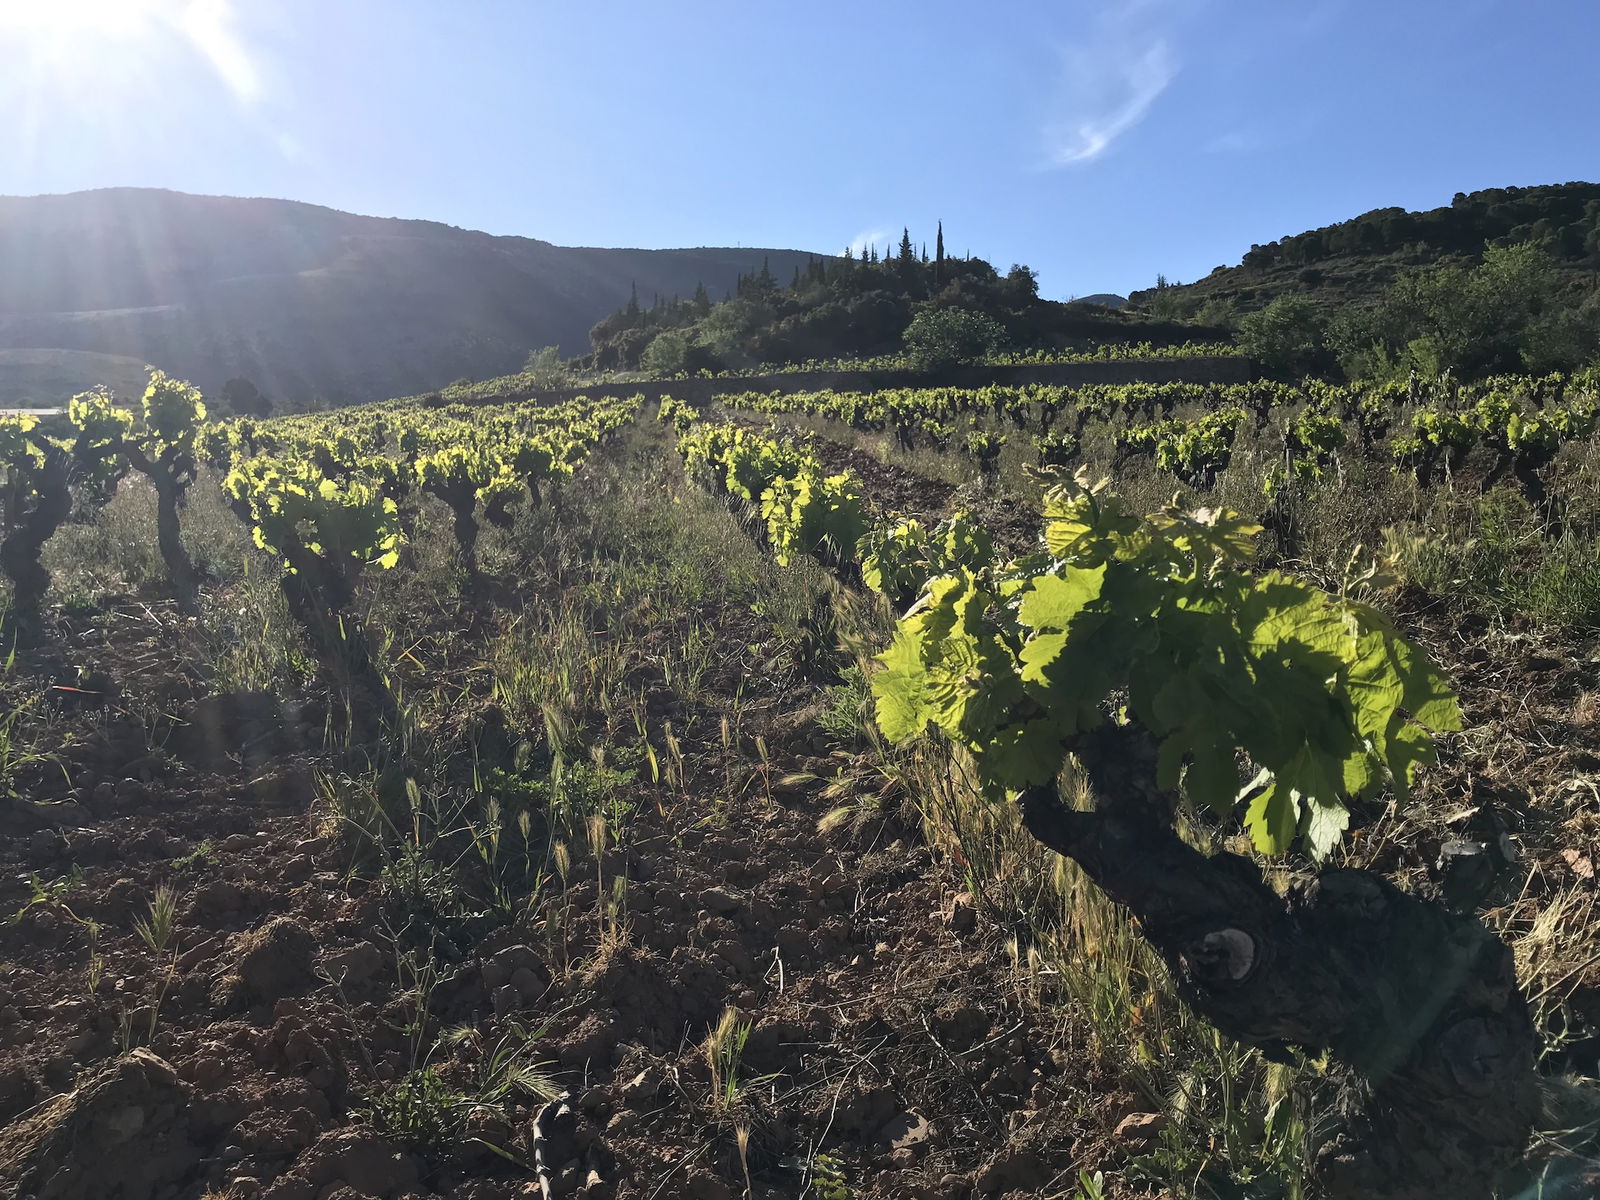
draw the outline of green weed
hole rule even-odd
[[[163,885],[158,887],[150,903],[148,916],[135,920],[135,930],[141,939],[156,954],[164,952],[171,941],[174,932],[177,904],[177,893],[170,887]]]

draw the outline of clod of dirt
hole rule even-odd
[[[28,839],[28,857],[33,863],[44,864],[49,863],[61,857],[67,852],[68,844],[65,838],[56,830],[37,830]]]
[[[278,1179],[263,1195],[262,1200],[315,1200],[326,1188],[330,1197],[338,1190],[347,1189],[362,1197],[384,1198],[416,1191],[420,1183],[415,1162],[397,1146],[370,1129],[346,1128],[324,1134],[296,1163],[292,1171]]]
[[[275,756],[294,751],[278,698],[267,692],[236,692],[204,697],[194,702],[183,715],[184,724],[174,733],[173,748],[177,756],[192,765],[212,769],[226,768],[234,758],[242,761],[247,767],[263,763]]]
[[[88,1200],[108,1195],[105,1170],[115,1166],[118,1200],[150,1200],[175,1185],[196,1167],[202,1154],[188,1139],[188,1090],[168,1063],[142,1047],[90,1074],[75,1090],[54,1100],[38,1112],[0,1132],[0,1194],[29,1196],[41,1200]]]
[[[315,945],[312,933],[294,919],[279,917],[239,939],[232,968],[218,981],[215,998],[218,1004],[273,1003],[284,997],[299,994],[313,984],[312,961]]]
[[[550,977],[538,954],[530,946],[518,944],[508,947],[496,953],[482,964],[482,977],[484,986],[493,996],[509,985],[515,994],[514,1001],[509,995],[506,999],[512,1010],[537,1000],[549,986]],[[501,1002],[496,994],[497,1007]]]
[[[993,1195],[1015,1191],[1031,1191],[1041,1186],[1048,1177],[1048,1172],[1036,1154],[1027,1149],[1003,1149],[978,1171],[973,1181],[974,1190],[983,1195]]]
[[[973,896],[967,891],[954,896],[949,908],[943,915],[946,924],[951,933],[959,937],[972,933],[977,928],[977,913]]]
[[[1116,1141],[1124,1145],[1134,1147],[1146,1147],[1157,1139],[1167,1123],[1164,1115],[1157,1113],[1133,1113],[1123,1118],[1117,1125],[1113,1135]]]
[[[623,1100],[631,1106],[638,1106],[654,1100],[660,1092],[664,1083],[662,1073],[653,1066],[641,1071],[624,1085],[621,1092]]]
[[[219,922],[237,912],[243,907],[245,899],[243,891],[237,883],[227,879],[215,879],[201,886],[194,893],[189,915],[195,920],[204,923]]]
[[[709,889],[701,895],[701,902],[706,911],[718,915],[729,915],[738,911],[743,906],[743,901],[729,890],[720,887]]]
[[[7,1121],[32,1106],[38,1095],[38,1085],[23,1066],[12,1064],[0,1070],[0,1122]]]
[[[931,1137],[933,1130],[932,1124],[919,1114],[907,1111],[895,1115],[878,1131],[876,1142],[887,1145],[893,1150],[913,1150],[919,1147]]]
[[[321,961],[321,972],[335,983],[345,987],[363,983],[379,974],[384,968],[386,959],[381,949],[373,943],[365,942],[341,951],[332,951],[325,954]]]
[[[685,1188],[681,1195],[695,1197],[699,1200],[733,1200],[734,1192],[724,1181],[706,1171],[698,1171],[689,1175]]]

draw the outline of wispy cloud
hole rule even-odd
[[[1051,165],[1065,167],[1093,162],[1142,120],[1179,72],[1179,63],[1163,20],[1165,5],[1147,0],[1127,0],[1104,8],[1085,34],[1062,49],[1061,87],[1055,115],[1045,127],[1046,152]]]
[[[881,227],[873,227],[856,234],[848,243],[852,253],[859,257],[868,247],[885,242],[891,235],[891,231]]]

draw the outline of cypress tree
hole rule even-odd
[[[909,235],[908,227],[903,227],[903,233],[899,248],[899,260],[908,263],[915,260],[915,251]]]

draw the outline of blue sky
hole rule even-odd
[[[950,251],[1035,266],[1045,295],[1059,297],[1148,286],[1157,273],[1189,281],[1261,242],[1382,206],[1435,207],[1460,189],[1600,178],[1600,112],[1593,55],[1600,38],[1600,4],[1590,0],[1011,0],[778,4],[760,0],[247,0],[0,0],[0,194],[30,194],[125,184],[304,200],[362,213],[412,217],[578,245],[674,246],[741,243],[835,251],[853,240],[928,239],[942,218]]]

